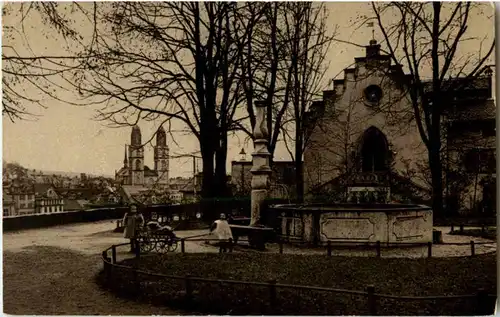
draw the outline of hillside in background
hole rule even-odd
[[[13,176],[17,175],[21,178],[27,177],[34,174],[53,175],[67,177],[72,178],[81,176],[81,173],[73,172],[55,171],[51,171],[31,169],[26,168],[15,162],[9,162],[3,161],[3,175],[9,175]],[[85,173],[87,177],[97,177],[114,178],[113,176],[107,175],[99,175],[89,174]]]

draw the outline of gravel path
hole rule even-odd
[[[449,235],[450,227],[435,227],[436,230],[442,231],[443,239],[443,243],[468,243],[465,245],[446,245],[434,244],[432,247],[432,257],[439,257],[469,256],[471,253],[470,240],[479,243],[487,243],[475,245],[475,254],[479,254],[495,252],[497,247],[496,242],[494,241],[482,238],[456,235]],[[426,245],[421,247],[387,248],[382,248],[381,255],[383,257],[415,258],[428,256],[428,250]],[[349,256],[365,256],[369,257],[376,256],[376,249],[337,249],[333,248],[332,255]],[[284,247],[284,253],[297,254],[326,254],[326,248],[311,249],[307,249],[299,247],[285,246]],[[268,248],[268,252],[278,252],[278,245],[273,245]]]

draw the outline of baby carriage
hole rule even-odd
[[[140,246],[141,252],[145,253],[150,252],[154,250],[160,253],[173,252],[177,249],[178,245],[178,239],[173,230],[170,226],[166,225],[162,226],[156,221],[150,221],[144,226],[140,232],[138,239]]]

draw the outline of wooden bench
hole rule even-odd
[[[251,247],[254,247],[260,250],[264,250],[266,243],[273,239],[274,235],[274,229],[272,228],[261,226],[249,226],[233,224],[229,224],[231,229],[234,241],[236,244],[239,238],[240,237],[244,236],[248,237],[249,243]]]

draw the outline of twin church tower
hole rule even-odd
[[[163,127],[160,126],[156,134],[156,144],[154,147],[154,170],[150,169],[145,163],[144,156],[144,147],[142,143],[141,130],[136,124],[132,129],[131,136],[131,144],[125,147],[125,155],[122,168],[115,174],[115,180],[122,185],[128,185],[150,187],[167,187],[169,184],[169,149],[166,143],[166,133]]]

